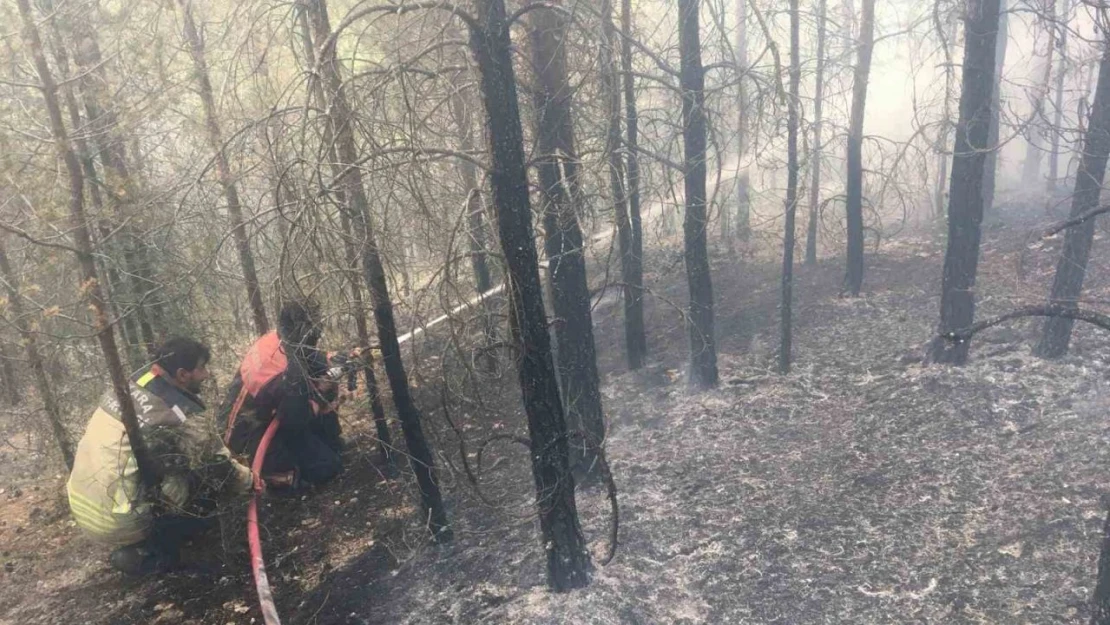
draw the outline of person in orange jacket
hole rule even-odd
[[[327,358],[317,347],[321,333],[319,306],[310,300],[294,300],[286,303],[280,312],[278,329],[259,338],[248,350],[231,385],[220,412],[226,443],[233,452],[253,458],[263,434],[273,419],[278,418],[280,425],[263,462],[262,477],[271,486],[295,486],[301,482],[321,484],[335,477],[343,468],[339,450],[329,442],[325,426],[331,419],[325,411],[329,403],[320,390],[328,378]]]

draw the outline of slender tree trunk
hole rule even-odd
[[[467,211],[471,265],[477,292],[482,295],[492,288],[492,279],[487,260],[484,214],[481,198],[481,187],[479,183],[477,167],[470,160],[458,159],[458,169],[467,193]],[[474,149],[472,122],[469,107],[463,96],[462,88],[458,87],[452,91],[449,101],[452,116],[459,130],[460,147],[464,153],[471,153]]]
[[[982,184],[990,122],[995,50],[999,16],[999,0],[970,0],[965,20],[965,45],[959,111],[951,178],[948,211],[948,241],[942,280],[940,336],[970,326],[974,319],[974,288],[978,264],[983,206]],[[938,337],[930,347],[930,358],[935,362],[962,365],[967,361],[969,341],[950,342]]]
[[[354,309],[352,313],[356,324],[356,332],[364,361],[362,369],[381,455],[386,464],[392,469],[396,467],[392,436],[381,399],[380,388],[376,376],[363,292],[360,285],[359,256],[352,233],[346,193],[340,188],[334,192],[340,208],[341,225],[348,279]],[[316,67],[316,57],[307,10],[298,10],[297,15],[305,60],[306,69]],[[335,181],[340,180],[343,174],[336,151],[333,133],[329,124],[324,127],[323,142]],[[326,110],[329,101],[319,80],[312,82],[313,94],[319,107]],[[279,191],[280,185],[276,185],[275,192]]]
[[[458,170],[467,194],[467,212],[471,266],[478,295],[482,295],[492,289],[493,283],[488,258],[485,210],[482,201],[482,189],[479,179],[477,166],[469,160],[458,159]],[[468,154],[475,149],[474,143],[471,98],[464,98],[462,85],[452,91],[449,101],[452,116],[459,130],[460,148]],[[478,360],[482,368],[491,373],[498,371],[494,347],[497,341],[497,333],[493,318],[488,313],[487,302],[483,301],[481,322],[484,339],[484,350]]]
[[[506,259],[510,297],[510,328],[520,356],[519,377],[528,424],[542,541],[547,558],[547,583],[557,593],[588,585],[589,560],[578,519],[574,494],[574,480],[569,471],[567,433],[547,328],[533,230],[515,76],[512,64],[512,52],[504,0],[474,0],[478,24],[471,31],[471,44],[481,75],[481,89],[487,117],[487,130],[492,159],[492,189],[502,249]]]
[[[684,158],[685,214],[684,224],[685,260],[690,299],[688,324],[691,358],[689,377],[690,384],[696,388],[712,388],[719,382],[715,342],[713,296],[707,248],[706,181],[706,150],[707,140],[704,85],[699,27],[699,0],[678,0],[680,48],[680,84],[682,92],[682,106]]]
[[[85,106],[90,135],[96,137],[97,151],[103,165],[104,185],[114,222],[111,229],[121,228],[113,237],[120,252],[123,271],[116,294],[121,296],[125,290],[129,292],[132,311],[138,331],[132,338],[141,338],[142,344],[139,359],[143,361],[156,342],[155,321],[164,316],[157,302],[146,302],[147,295],[158,286],[152,262],[143,242],[135,233],[133,222],[141,220],[134,213],[133,207],[139,196],[138,188],[127,161],[125,142],[120,135],[118,116],[110,105],[112,95],[106,88],[107,81],[104,75],[104,61],[95,32],[86,16],[69,15],[68,23],[76,41],[74,59],[80,72],[76,82]],[[93,8],[85,4],[83,10]]]
[[[205,55],[205,48],[195,24],[192,11],[192,0],[177,0],[182,9],[185,39],[189,47],[193,63],[197,85],[204,109],[208,142],[214,153],[218,178],[226,199],[231,231],[235,241],[256,333],[260,336],[269,332],[269,325],[258,278],[238,192],[224,146]]]
[[[1045,111],[1045,103],[1052,90],[1052,72],[1058,28],[1054,22],[1042,22],[1043,28],[1048,32],[1048,42],[1044,64],[1044,72],[1042,81],[1039,88],[1032,97],[1033,116],[1034,120],[1031,124],[1025,159],[1023,165],[1022,179],[1026,184],[1042,178],[1041,167],[1042,154],[1045,150],[1043,143],[1052,129],[1046,130],[1044,121]],[[1043,7],[1047,13],[1053,6],[1054,0],[1044,0]]]
[[[864,273],[863,177],[862,150],[864,116],[873,45],[874,0],[863,0],[859,26],[858,54],[854,75],[852,103],[847,141],[847,204],[846,208],[847,222],[847,269],[844,289],[854,297],[858,297],[861,291]]]
[[[336,52],[336,43],[324,47],[318,54],[321,79],[330,95],[330,122],[339,164],[345,170],[342,179],[335,181],[343,186],[355,231],[361,241],[363,270],[373,305],[384,365],[410,457],[412,468],[416,475],[428,528],[437,540],[448,540],[452,537],[436,475],[434,458],[423,432],[421,414],[412,397],[402,359],[392,304],[378,247],[370,219],[370,207],[363,181],[353,127],[354,119],[344,92]],[[316,42],[328,42],[331,32],[325,0],[305,0],[312,13]]]
[[[45,56],[35,18],[32,14],[29,0],[17,0],[25,42],[32,56],[49,116],[49,123],[54,142],[65,163],[70,195],[69,206],[72,234],[81,270],[80,291],[87,295],[92,309],[97,337],[103,352],[124,427],[138,467],[140,480],[150,488],[160,483],[160,471],[144,444],[134,406],[131,400],[129,382],[123,368],[112,331],[92,251],[92,244],[84,208],[82,167],[67,134],[58,97],[58,89]]]
[[[71,72],[70,58],[56,16],[51,16],[50,47],[61,77],[65,84],[60,90],[68,113],[69,121],[75,135],[74,144],[82,167],[83,179],[95,215],[103,215],[104,203],[94,157],[86,139],[81,116],[81,107],[75,95]],[[141,351],[135,315],[121,311],[117,299],[122,283],[118,270],[112,263],[110,246],[111,228],[102,221],[97,230],[92,231],[94,249],[100,249],[103,260],[99,263],[106,276],[105,293],[109,316],[119,327],[121,339],[131,368],[136,369],[147,360]],[[95,239],[98,233],[101,240]]]
[[[340,206],[341,227],[350,292],[354,308],[352,312],[363,360],[362,370],[367,389],[367,393],[382,458],[392,470],[396,465],[392,436],[385,413],[376,376],[363,292],[360,285],[359,256],[352,233],[352,227],[347,207],[347,196],[341,187],[335,190],[336,201]],[[306,69],[316,67],[316,57],[307,10],[299,10],[296,18],[299,24]],[[324,129],[322,142],[335,180],[340,181],[343,171],[337,155],[332,127],[329,123]],[[321,110],[326,110],[329,101],[319,80],[311,82],[313,94]],[[275,189],[275,193],[281,189],[279,184]]]
[[[991,117],[988,141],[989,150],[986,157],[983,186],[984,204],[984,214],[990,214],[994,207],[995,191],[998,172],[998,159],[1000,136],[1002,76],[1005,62],[1008,39],[1006,0],[1001,0],[998,32],[996,41],[994,82],[992,90]]]
[[[749,103],[746,77],[741,77],[737,82],[737,106],[738,116],[737,120],[736,155],[737,159],[736,196],[737,207],[736,232],[741,241],[748,241],[751,233],[750,220],[750,177],[747,169],[742,163],[748,149]],[[745,72],[749,71],[747,25],[747,5],[750,0],[736,0],[737,31],[735,49],[735,54],[739,71]]]
[[[18,379],[14,363],[14,358],[9,352],[5,346],[0,352],[0,381],[4,386],[8,404],[12,406],[16,406],[20,404],[22,400],[19,377]]]
[[[811,186],[809,192],[809,210],[806,243],[805,265],[812,266],[817,263],[817,243],[822,160],[822,134],[825,60],[827,0],[817,0],[817,51],[814,100],[813,109],[813,127],[814,139],[811,160]]]
[[[934,197],[934,216],[938,221],[943,218],[946,206],[946,193],[949,176],[948,170],[950,161],[952,157],[949,150],[949,139],[953,125],[951,112],[953,63],[952,48],[955,44],[956,30],[955,11],[951,11],[947,20],[943,24],[939,22],[935,25],[946,43],[944,47],[945,60],[943,118],[938,134],[936,147],[939,158],[938,174],[936,179]]]
[[[1105,35],[1106,41],[1099,71],[1098,80],[1076,178],[1070,216],[1074,218],[1097,207],[1110,155],[1110,36]],[[1062,251],[1058,262],[1050,298],[1052,304],[1075,308],[1081,294],[1095,230],[1095,220],[1091,219],[1067,230]],[[1056,358],[1067,354],[1074,320],[1062,317],[1052,317],[1045,321],[1042,337],[1035,350],[1036,355],[1046,358]]]
[[[391,467],[395,466],[392,437],[380,395],[380,390],[376,377],[363,293],[359,283],[358,266],[358,254],[354,243],[348,235],[351,231],[350,219],[345,211],[341,210],[341,226],[344,232],[344,242],[345,260],[348,268],[349,284],[354,310],[352,311],[356,326],[356,332],[362,353],[363,363],[362,370],[381,455],[383,460]]]
[[[602,91],[605,98],[608,115],[605,149],[608,162],[609,184],[609,194],[613,196],[613,213],[616,219],[617,239],[620,249],[620,279],[623,283],[625,323],[625,355],[628,361],[628,369],[636,370],[643,366],[647,340],[644,334],[643,282],[644,277],[643,262],[636,245],[625,182],[624,161],[620,152],[622,141],[620,102],[620,82],[618,70],[616,49],[617,33],[613,23],[613,5],[607,0],[603,0],[601,8],[603,40],[601,54]]]
[[[620,67],[624,84],[625,126],[627,165],[625,172],[625,207],[628,211],[629,239],[627,249],[624,248],[624,238],[620,239],[620,279],[623,283],[625,326],[625,356],[628,361],[628,369],[635,371],[643,366],[647,358],[647,334],[644,323],[644,228],[639,212],[639,114],[636,109],[636,78],[633,74],[632,59],[632,0],[620,0]],[[614,37],[607,37],[611,47]],[[609,124],[612,133],[613,121],[610,117]]]
[[[127,305],[128,297],[122,294],[126,289],[126,284],[115,263],[115,259],[122,257],[119,239],[112,236],[112,229],[105,219],[99,222],[96,231],[98,238],[95,242],[95,247],[101,250],[105,258],[102,263],[107,280],[105,287],[106,298],[112,318],[117,320],[127,357],[133,369],[138,369],[147,359],[141,348],[142,341],[138,327],[136,309]],[[94,200],[94,209],[101,208],[97,206]]]
[[[1097,579],[1091,602],[1091,614],[1090,625],[1110,625],[1110,513],[1109,511],[1103,527],[1101,544],[1097,567]]]
[[[1054,119],[1052,129],[1052,138],[1049,159],[1049,172],[1046,185],[1049,196],[1049,203],[1053,202],[1059,180],[1059,161],[1063,122],[1063,104],[1065,81],[1067,69],[1067,39],[1071,0],[1057,0],[1057,7],[1060,13],[1058,20],[1059,35],[1057,39],[1058,58],[1054,102]]]
[[[799,99],[800,73],[799,0],[790,0],[790,53],[788,111],[788,174],[785,207],[785,226],[781,286],[781,338],[779,356],[779,373],[786,374],[790,372],[792,360],[792,297],[796,210],[798,199],[799,158],[798,153]]]
[[[543,217],[545,236],[545,252],[550,264],[557,347],[557,366],[561,382],[563,402],[570,429],[582,432],[599,447],[606,438],[591,314],[591,299],[588,286],[583,238],[577,216],[581,208],[581,193],[577,191],[577,156],[572,121],[572,92],[566,74],[566,23],[554,10],[544,8],[531,12],[533,66],[537,81],[535,90],[537,123],[538,168],[544,202]],[[571,447],[572,462],[584,468],[594,465],[593,445],[574,443]],[[615,111],[619,121],[620,108],[618,99]],[[611,157],[620,160],[620,155],[613,152]],[[620,140],[618,125],[616,141]],[[609,8],[603,1],[603,11]]]
[[[30,328],[19,289],[19,281],[9,262],[2,240],[0,242],[0,277],[3,281],[14,323],[23,343],[25,354],[34,379],[35,389],[41,400],[48,425],[67,468],[72,469],[74,457],[72,442],[63,422],[63,415],[46,372],[43,359],[39,351],[37,333]]]

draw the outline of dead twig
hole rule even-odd
[[[966,328],[940,335],[943,339],[954,342],[961,342],[966,341],[979,332],[1014,319],[1030,317],[1061,317],[1089,323],[1110,332],[1110,316],[1094,311],[1057,304],[1048,304],[1023,307],[1005,314],[981,321]]]

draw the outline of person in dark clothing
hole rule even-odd
[[[263,435],[273,419],[278,419],[279,425],[262,465],[262,476],[270,486],[295,486],[301,481],[318,484],[328,481],[342,471],[342,461],[336,445],[330,444],[328,405],[318,387],[327,376],[327,359],[316,347],[320,338],[319,309],[313,301],[289,301],[282,307],[277,331],[260,337],[249,349],[232,384],[220,413],[225,427],[225,441],[233,451],[253,458]]]

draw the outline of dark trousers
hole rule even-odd
[[[154,519],[150,534],[145,542],[145,546],[171,562],[176,562],[180,556],[180,551],[183,544],[207,531],[217,522],[213,516],[190,516],[164,515]]]
[[[279,428],[267,452],[263,467],[263,474],[283,473],[297,469],[302,480],[318,484],[332,479],[342,471],[340,428],[337,415],[332,413],[315,418],[308,428]]]

